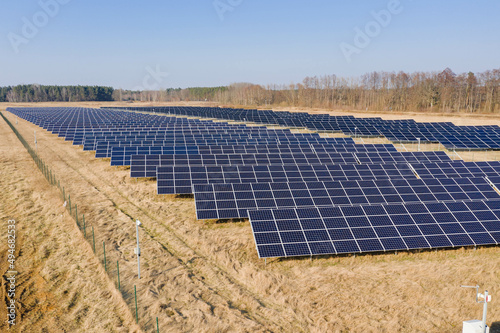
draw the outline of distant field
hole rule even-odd
[[[152,328],[149,318],[159,317],[160,331],[189,332],[461,332],[463,320],[481,319],[482,306],[474,302],[474,292],[459,286],[478,284],[494,296],[487,316],[493,332],[500,332],[500,308],[494,304],[500,291],[500,248],[494,247],[349,256],[330,256],[307,258],[262,260],[258,258],[249,222],[208,223],[196,220],[194,200],[190,198],[156,195],[156,181],[131,179],[129,169],[111,167],[108,160],[96,160],[92,152],[86,152],[20,118],[16,126],[25,138],[32,139],[36,129],[39,155],[49,164],[95,229],[97,245],[105,241],[109,263],[120,261],[120,275],[123,287],[131,290],[135,284],[140,298],[141,327]],[[26,287],[32,294],[26,295],[22,322],[31,324],[20,331],[78,331],[109,332],[138,331],[132,310],[133,294],[125,294],[125,303],[113,287],[115,278],[114,265],[108,278],[73,221],[66,215],[55,190],[49,187],[22,146],[4,121],[0,119],[0,164],[2,168],[2,201],[0,213],[3,222],[9,215],[19,216],[25,236],[19,261],[27,282]],[[380,116],[386,119],[412,118],[418,121],[451,121],[458,125],[500,125],[500,116],[449,115],[330,111],[333,115],[352,114],[358,117]],[[139,218],[144,225],[141,236],[143,268],[141,281],[136,280],[135,233],[133,218]],[[0,111],[10,106],[131,106],[129,103],[78,103],[0,103]],[[161,103],[161,105],[208,105],[203,103],[177,103]],[[87,298],[77,291],[91,285]],[[478,160],[482,156],[466,153],[464,158]],[[108,325],[104,328],[95,323],[102,321],[104,316]],[[15,124],[15,118],[8,112],[3,113]],[[5,248],[0,247],[3,261]],[[59,271],[49,273],[56,265]],[[153,103],[133,103],[145,106]],[[307,111],[326,113],[320,110]]]

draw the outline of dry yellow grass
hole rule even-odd
[[[0,224],[2,228],[2,240],[0,244],[0,270],[3,276],[0,294],[3,301],[0,307],[0,332],[140,332],[139,327],[135,325],[134,319],[125,303],[108,278],[88,244],[83,239],[74,222],[65,211],[59,194],[54,187],[50,187],[25,149],[3,119],[0,122]],[[16,284],[17,324],[9,329],[7,324],[6,303],[7,299],[5,273],[8,269],[7,254],[7,223],[8,219],[15,219],[17,227],[15,267],[18,272]]]
[[[32,138],[33,130],[37,129],[38,148],[42,158],[48,162],[88,220],[96,228],[97,244],[105,240],[110,263],[119,260],[123,288],[130,291],[137,283],[142,326],[148,326],[149,318],[159,317],[160,325],[169,331],[222,332],[460,332],[462,321],[481,317],[481,307],[474,302],[473,291],[460,288],[461,284],[479,284],[493,295],[488,318],[489,324],[499,321],[500,311],[494,304],[500,283],[499,247],[460,249],[407,253],[337,257],[329,256],[307,259],[276,259],[268,261],[267,266],[258,258],[248,222],[213,224],[195,220],[193,199],[155,195],[156,183],[150,180],[134,181],[129,176],[129,169],[109,167],[109,161],[96,160],[92,153],[86,152],[20,119],[18,128],[27,139]],[[133,252],[135,237],[134,218],[140,219],[144,226],[141,230],[143,277],[139,283],[136,278],[136,262]],[[132,296],[128,294],[125,299],[130,305]],[[74,252],[81,247],[73,246]]]

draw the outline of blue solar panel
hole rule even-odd
[[[356,118],[352,116],[332,116],[325,114],[311,114],[295,112],[274,112],[270,110],[252,110],[213,108],[164,107],[155,108],[154,112],[160,113],[175,114],[242,121],[250,121],[263,124],[277,124],[282,126],[308,128],[313,130],[335,132],[342,132],[348,135],[374,137],[384,136],[388,139],[395,142],[416,142],[420,139],[421,143],[439,142],[449,149],[500,149],[500,128],[496,126],[457,126],[449,122],[433,123],[418,123],[411,119],[395,120],[383,120],[379,118]],[[131,107],[130,110],[152,111],[152,107]]]
[[[304,113],[280,112],[221,108],[171,107],[151,108],[130,108],[168,115],[146,114],[103,109],[71,108],[8,108],[11,112],[89,151],[96,150],[96,158],[111,157],[111,165],[131,165],[131,177],[158,177],[158,193],[194,193],[198,219],[223,219],[249,217],[260,257],[271,257],[389,251],[412,249],[497,244],[500,240],[500,198],[500,162],[475,162],[453,161],[443,152],[397,152],[393,145],[356,145],[352,138],[323,138],[317,133],[294,133],[286,128],[270,129],[263,126],[250,127],[243,124],[231,124],[207,120],[172,117],[170,114],[235,120],[342,133],[353,136],[383,136],[396,142],[439,142],[449,149],[500,149],[500,126],[456,126],[451,123],[418,123],[412,120],[384,120],[380,118],[357,118],[350,116],[311,115]]]
[[[450,195],[441,198],[438,194],[447,194],[447,190],[458,191],[448,194],[462,194],[465,200],[484,200],[485,196],[477,197],[476,193],[490,193],[489,199],[500,199],[500,194],[483,178],[472,178],[467,181],[477,184],[472,188],[464,189],[460,186],[440,185],[434,185],[444,183],[448,184],[455,183],[456,179],[413,179],[402,181],[398,179],[390,179],[363,181],[296,182],[290,183],[262,183],[193,185],[198,219],[206,219],[206,215],[212,218],[248,218],[247,211],[253,209],[270,208],[275,209],[313,206],[317,207],[326,206],[341,206],[342,216],[349,217],[389,214],[399,219],[393,223],[404,224],[412,223],[409,214],[416,214],[420,220],[427,217],[419,213],[435,213],[434,218],[440,223],[456,221],[450,213],[454,212],[468,210],[464,203],[460,206]],[[159,179],[158,190],[174,193],[178,190],[173,182],[169,186],[161,184]],[[418,193],[417,188],[426,188],[429,192],[429,197],[416,194],[402,194],[409,191]],[[492,212],[479,212],[481,220],[486,220],[497,217]],[[397,195],[377,195],[385,189],[392,189]],[[449,202],[453,204],[450,208],[438,201]],[[361,224],[365,218],[359,218],[353,223]],[[479,184],[485,184],[487,188],[478,189]],[[382,223],[379,218],[371,223]],[[372,204],[364,207],[364,211],[360,205]],[[388,204],[380,207],[374,204]],[[462,213],[459,218],[466,218]],[[406,186],[410,182],[412,187]],[[229,216],[230,212],[236,215]],[[427,207],[422,203],[428,203]],[[343,188],[340,192],[338,187]]]
[[[343,207],[339,209],[325,208],[298,208],[278,210],[258,210],[248,211],[259,255],[262,258],[277,256],[300,256],[318,254],[336,254],[366,252],[378,252],[416,249],[486,245],[497,245],[500,226],[500,219],[497,217],[489,223],[481,220],[462,222],[463,213],[474,215],[484,212],[491,212],[486,203],[499,206],[500,200],[485,202],[467,202],[460,208],[468,211],[453,212],[457,207],[453,203],[439,204],[421,204],[428,213],[402,213],[413,209],[402,205]],[[279,254],[264,250],[271,244],[275,247],[285,249]],[[263,225],[272,225],[272,228],[262,228]],[[447,208],[447,213],[438,212]],[[268,239],[271,243],[266,243]]]

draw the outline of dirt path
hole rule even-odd
[[[93,155],[20,119],[18,128],[28,140],[36,129],[39,152],[55,172],[81,212],[95,228],[97,251],[102,256],[102,241],[106,243],[108,262],[120,261],[120,275],[123,289],[131,291],[137,284],[142,327],[150,327],[149,319],[159,316],[160,326],[175,332],[244,332],[267,331],[280,332],[393,331],[414,332],[460,332],[462,321],[480,317],[481,311],[469,291],[460,288],[460,284],[480,284],[495,295],[500,284],[499,247],[447,251],[342,257],[321,257],[313,259],[285,259],[269,261],[267,267],[257,256],[248,222],[219,224],[206,224],[196,220],[193,199],[155,195],[156,183],[150,180],[131,180],[128,169],[109,167],[109,161],[95,159]],[[142,277],[139,282],[136,277],[136,261],[133,251],[135,244],[135,219],[141,219]],[[490,307],[489,322],[499,320],[500,309]],[[125,297],[129,306],[133,300],[133,293],[127,292]],[[114,279],[116,266],[111,266],[110,275]]]

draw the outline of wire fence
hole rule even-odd
[[[116,260],[116,271],[109,266],[110,261],[106,254],[106,250],[105,241],[102,241],[102,250],[98,248],[100,244],[96,244],[96,238],[94,226],[85,218],[85,214],[81,214],[81,219],[78,211],[78,207],[74,200],[61,183],[56,174],[50,167],[29,144],[15,127],[1,111],[0,115],[9,126],[26,149],[50,185],[58,188],[61,194],[61,198],[65,207],[69,214],[75,221],[85,240],[88,241],[92,248],[94,253],[102,265],[109,278],[114,281],[115,286],[120,293],[125,302],[131,307],[135,315],[136,323],[140,325],[143,330],[159,333],[158,316],[155,322],[150,319],[146,320],[140,316],[139,299],[136,285],[133,285],[133,295],[132,289],[128,290],[125,288],[123,283],[120,279],[120,269],[119,260]]]

